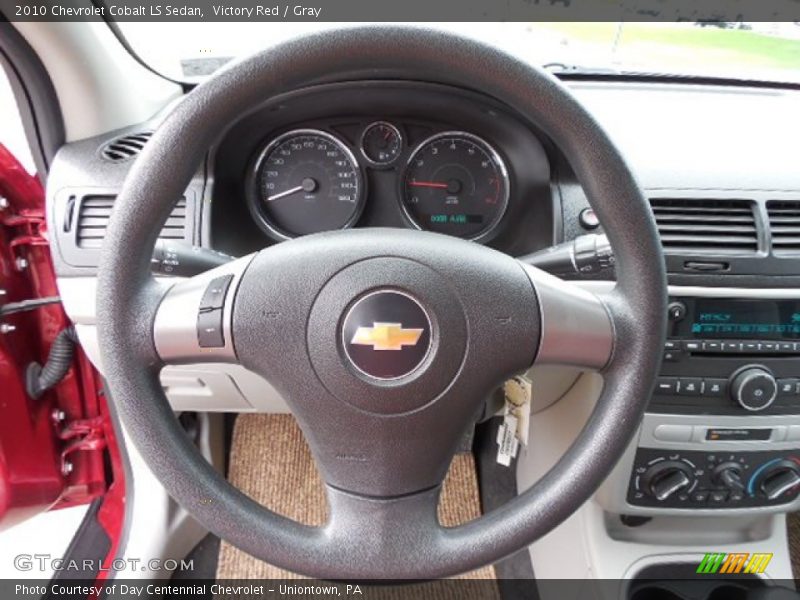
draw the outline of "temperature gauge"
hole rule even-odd
[[[400,131],[390,123],[381,121],[370,124],[364,131],[361,140],[361,150],[366,159],[374,165],[385,167],[391,165],[400,156],[403,145],[403,140]]]

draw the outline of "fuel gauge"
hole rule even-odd
[[[403,140],[400,131],[391,123],[380,121],[371,124],[364,130],[361,140],[361,150],[366,159],[376,166],[386,167],[392,164],[400,156],[403,145]]]

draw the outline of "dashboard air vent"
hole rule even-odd
[[[704,254],[730,255],[753,254],[758,250],[758,230],[752,203],[746,200],[698,199],[672,199],[658,198],[651,201],[662,243],[666,251],[675,254]]]
[[[767,202],[767,209],[772,237],[773,254],[780,255],[790,254],[795,255],[800,253],[800,200],[784,200]]]
[[[149,131],[145,131],[127,135],[117,138],[109,142],[102,148],[101,153],[102,157],[107,160],[113,162],[121,162],[126,161],[134,157],[140,153],[146,143],[153,134]]]
[[[77,246],[84,249],[99,249],[104,238],[115,199],[114,195],[89,195],[82,198],[78,210],[76,238]],[[182,240],[186,238],[186,198],[181,198],[175,205],[160,234],[158,239],[177,240]]]

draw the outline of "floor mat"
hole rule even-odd
[[[787,515],[787,530],[789,546],[793,575],[795,580],[800,579],[800,513],[794,512]]]
[[[327,503],[322,482],[299,427],[290,415],[259,415],[239,415],[235,425],[229,464],[228,480],[244,493],[275,512],[309,525],[321,525],[327,519]],[[471,454],[458,454],[454,460],[447,475],[438,509],[439,519],[444,526],[452,526],[472,520],[480,515],[480,504],[474,459]],[[303,578],[257,559],[222,541],[217,572],[217,579],[263,578],[268,579],[298,579]],[[499,597],[494,584],[488,590],[486,582],[476,585],[473,594],[464,582],[438,585],[427,597],[443,600],[450,598],[476,598]],[[495,579],[494,567],[489,566],[461,576],[465,579]],[[419,598],[424,586],[406,586],[414,597]],[[387,598],[400,598],[394,593],[390,593]]]

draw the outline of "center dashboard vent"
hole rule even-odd
[[[99,249],[105,236],[115,199],[114,195],[87,195],[82,198],[78,206],[76,237],[76,244],[79,249]],[[173,240],[184,240],[187,236],[187,206],[185,198],[181,198],[175,205],[160,234],[158,239]]]
[[[800,255],[800,200],[771,200],[766,203],[772,239],[773,254],[778,256],[785,255]]]
[[[656,198],[650,200],[663,246],[668,253],[691,255],[700,254],[727,255],[748,255],[757,253],[759,245],[759,235],[753,202],[746,200],[710,199],[678,199]]]
[[[132,159],[140,153],[154,132],[148,131],[144,131],[119,137],[107,143],[100,151],[101,156],[108,161],[117,163],[126,161]]]

